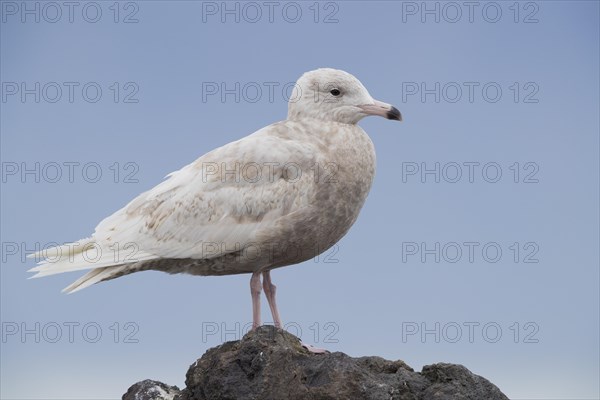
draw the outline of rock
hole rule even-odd
[[[509,400],[500,390],[486,379],[472,373],[461,365],[441,363],[425,366],[419,374],[402,361],[391,361],[375,356],[353,358],[343,353],[312,354],[302,347],[298,338],[272,326],[262,326],[255,331],[247,333],[241,341],[227,342],[220,346],[210,349],[187,370],[186,387],[173,400],[240,400],[245,399],[268,400],[290,399],[323,400],[430,400],[456,400]],[[130,400],[163,399],[159,397],[126,397],[137,386],[147,382],[164,387],[169,387],[154,381],[144,381],[131,387],[123,399]]]
[[[122,400],[173,400],[175,396],[180,394],[180,389],[176,386],[169,386],[161,382],[150,380],[145,380],[132,385],[122,397]]]

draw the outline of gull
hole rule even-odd
[[[276,327],[283,326],[276,302],[276,288],[271,279],[270,270],[306,261],[329,249],[345,235],[356,220],[370,190],[375,172],[375,153],[372,141],[357,123],[365,116],[374,115],[401,121],[401,113],[392,105],[375,100],[359,80],[347,72],[329,68],[321,68],[303,74],[296,83],[289,98],[287,118],[263,128],[250,135],[209,152],[181,169],[168,175],[163,182],[136,197],[124,207],[100,222],[90,237],[30,254],[32,258],[44,258],[29,272],[38,272],[32,278],[82,270],[90,270],[62,291],[70,294],[97,283],[137,272],[149,270],[205,276],[251,273],[250,288],[252,303],[252,330],[261,325],[260,296],[263,289]]]

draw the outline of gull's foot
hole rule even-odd
[[[320,354],[329,353],[329,351],[325,349],[315,347],[309,344],[307,344],[301,341],[301,343],[302,347],[306,348],[309,352],[316,354]]]

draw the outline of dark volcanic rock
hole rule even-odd
[[[169,386],[161,382],[150,380],[144,380],[131,386],[126,393],[122,396],[122,400],[172,400],[175,396],[180,394],[180,389],[176,386]]]
[[[241,341],[229,342],[209,350],[189,368],[186,377],[186,388],[173,400],[240,400],[245,399],[268,400],[292,399],[321,400],[426,400],[430,399],[441,400],[509,400],[499,389],[487,380],[472,373],[461,365],[440,363],[423,367],[422,373],[416,372],[402,361],[391,361],[372,356],[368,357],[352,358],[343,353],[312,354],[302,347],[298,338],[282,330],[269,326],[264,326],[247,334]],[[124,395],[123,400],[145,399],[154,397],[126,397],[137,384]]]

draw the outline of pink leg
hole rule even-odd
[[[268,303],[270,307],[274,322],[275,327],[281,329],[282,325],[276,302],[276,286],[272,283],[270,275],[270,271],[264,271],[263,274],[263,287]],[[327,352],[327,350],[315,347],[311,345],[301,342],[301,345],[309,351],[313,353],[319,354]]]
[[[252,274],[250,282],[250,286],[252,301],[252,312],[253,316],[252,331],[261,325],[261,319],[260,300],[261,288],[260,273],[256,272]]]
[[[270,275],[270,271],[264,271],[263,274],[263,288],[272,314],[275,327],[281,329],[282,327],[281,319],[278,310],[276,303],[276,286],[272,283]]]

